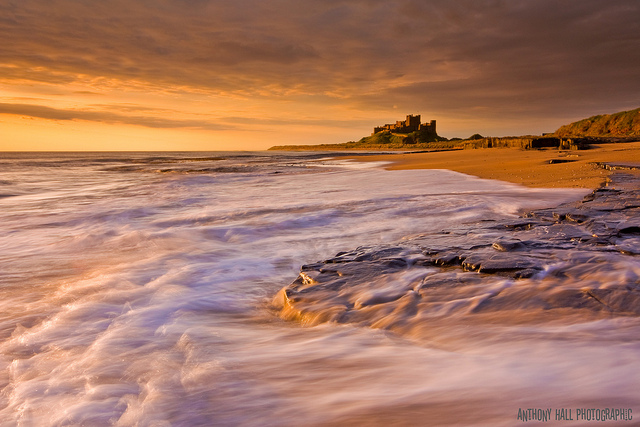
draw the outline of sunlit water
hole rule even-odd
[[[0,160],[0,389],[0,419],[3,425],[167,426],[172,425],[329,425],[337,423],[431,425],[514,425],[519,407],[558,407],[580,401],[601,405],[637,403],[639,345],[631,337],[638,329],[633,320],[625,319],[561,326],[563,340],[541,338],[513,342],[478,344],[454,351],[368,327],[330,324],[308,327],[279,319],[269,304],[275,293],[296,278],[301,266],[362,245],[393,242],[430,230],[441,229],[481,219],[516,216],[522,209],[544,207],[584,196],[585,190],[535,190],[501,182],[482,180],[448,171],[384,171],[378,163],[356,168],[345,162],[321,159],[319,155],[258,153],[4,154]],[[524,336],[550,333],[523,329]]]

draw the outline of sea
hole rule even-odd
[[[529,210],[549,208],[586,197],[590,189],[534,189],[500,181],[486,180],[446,170],[386,171],[384,162],[353,162],[333,152],[148,152],[0,153],[0,426],[145,426],[518,425],[550,412],[549,424],[568,425],[556,419],[557,410],[568,409],[579,426],[576,410],[614,408],[630,410],[640,419],[638,317],[592,318],[535,326],[530,322],[482,326],[489,330],[511,328],[508,342],[475,336],[462,346],[456,324],[456,345],[447,346],[447,316],[438,320],[437,336],[404,334],[371,322],[299,322],[282,315],[274,301],[281,290],[295,281],[303,267],[361,247],[373,247],[424,239],[427,233],[474,228],[487,221],[514,221]],[[637,257],[630,256],[617,274],[636,285],[640,271]],[[369,291],[394,285],[373,275],[366,284]],[[611,420],[605,425],[633,425],[633,421]],[[384,316],[411,316],[399,310]]]

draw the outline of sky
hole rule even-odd
[[[407,114],[421,114],[423,122],[436,119],[438,135],[449,137],[526,135],[552,132],[562,125],[592,115],[640,108],[640,0],[111,0],[0,0],[0,151],[151,150],[263,150],[273,145],[339,143],[370,135],[373,127],[403,119]]]

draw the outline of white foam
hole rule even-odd
[[[392,412],[413,404],[482,398],[488,392],[514,396],[504,408],[514,420],[517,402],[527,396],[594,398],[617,388],[616,393],[630,393],[639,380],[629,364],[638,348],[619,342],[609,348],[593,348],[590,339],[575,346],[539,341],[454,352],[398,340],[379,331],[332,325],[305,329],[278,321],[266,310],[264,302],[295,277],[301,264],[317,261],[360,245],[393,242],[411,234],[455,226],[462,222],[515,214],[519,209],[549,206],[584,194],[579,190],[535,190],[446,171],[384,171],[381,163],[336,161],[325,165],[340,169],[301,174],[186,175],[63,170],[54,182],[48,173],[31,172],[27,198],[0,198],[0,240],[3,288],[0,353],[5,372],[0,417],[8,423],[30,425],[86,424],[91,425],[235,424],[286,425],[326,422],[388,406]],[[590,367],[608,359],[607,369],[594,373]]]
[[[372,169],[383,168],[388,165],[394,163],[390,161],[359,161],[351,159],[328,158],[326,159],[320,159],[312,163],[315,167],[324,167],[333,168],[337,167],[349,169]]]

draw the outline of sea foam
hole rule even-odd
[[[508,343],[479,337],[465,345],[452,346],[456,337],[465,336],[461,325],[444,319],[432,324],[433,340],[400,335],[365,323],[340,324],[330,322],[307,328],[280,319],[269,304],[276,293],[296,278],[301,267],[364,247],[406,242],[457,230],[473,230],[477,222],[515,220],[523,210],[544,208],[584,197],[585,190],[537,190],[445,171],[388,171],[377,168],[354,169],[340,164],[317,167],[323,155],[246,153],[111,154],[25,155],[3,156],[0,193],[12,196],[0,198],[1,289],[0,360],[2,364],[0,416],[7,425],[288,425],[334,423],[411,423],[427,415],[432,424],[443,423],[456,411],[463,425],[511,425],[519,405],[592,399],[604,405],[633,394],[638,381],[632,369],[638,350],[635,318],[593,319],[587,322],[521,326]],[[352,303],[363,309],[380,304],[421,279],[413,272],[372,276],[370,284]],[[478,285],[491,294],[515,285],[509,277]],[[633,280],[636,269],[626,270],[623,280]],[[406,262],[417,262],[419,257],[406,254]],[[553,265],[539,274],[552,274]],[[456,306],[441,308],[455,313]]]

